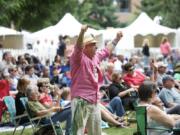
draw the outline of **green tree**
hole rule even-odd
[[[21,29],[25,29],[33,31],[35,31],[44,27],[55,24],[56,23],[61,19],[66,12],[69,12],[73,14],[80,22],[89,24],[90,25],[94,27],[99,28],[110,26],[117,26],[116,18],[114,14],[115,10],[115,8],[112,4],[112,0],[59,0],[0,0],[0,14],[1,12],[0,21],[0,25],[6,26],[10,26],[11,22],[12,23],[14,24],[16,29],[20,30]]]
[[[117,8],[113,6],[112,0],[84,0],[79,6],[81,7],[79,8],[78,8],[75,15],[77,16],[80,21],[91,25],[94,27],[99,28],[105,28],[109,26],[117,27],[118,26],[117,17],[115,15],[116,9]]]
[[[142,6],[142,10],[148,13],[152,18],[156,16],[157,15],[162,16],[162,24],[173,28],[178,28],[180,25],[180,18],[177,16],[180,16],[180,11],[179,13],[180,5],[180,0],[142,0],[141,2]]]
[[[40,28],[48,26],[53,24],[53,23],[58,21],[67,11],[70,12],[72,11],[73,13],[73,7],[76,2],[76,0],[70,0],[71,2],[71,4],[69,4],[69,1],[65,0],[0,0],[0,14],[1,12],[0,21],[0,25],[6,26],[10,26],[11,22],[13,22],[17,30],[18,29],[25,29],[33,31],[40,29]]]

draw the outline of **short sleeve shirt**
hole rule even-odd
[[[180,104],[180,95],[173,87],[171,90],[164,88],[160,91],[159,96],[161,100],[162,100],[166,107],[167,105],[168,107],[168,103],[175,103]]]
[[[38,112],[46,109],[39,101],[28,101],[28,105],[31,112],[31,114],[34,118],[35,115],[36,117]]]

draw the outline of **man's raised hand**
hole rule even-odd
[[[120,31],[119,31],[116,36],[116,40],[118,40],[118,41],[123,37],[123,33]]]
[[[82,32],[86,32],[88,28],[88,25],[82,25],[81,30]]]

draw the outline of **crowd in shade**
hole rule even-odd
[[[17,56],[12,56],[11,52],[4,52],[3,55],[2,60],[0,60],[0,120],[2,124],[3,112],[7,109],[3,100],[5,96],[11,96],[15,99],[16,111],[16,116],[23,114],[25,110],[20,100],[21,97],[28,97],[28,104],[34,116],[39,116],[51,113],[53,122],[61,122],[66,121],[65,134],[68,135],[72,132],[76,132],[80,134],[84,132],[92,133],[88,121],[91,116],[87,116],[87,125],[79,125],[74,123],[75,117],[81,118],[74,111],[79,107],[76,103],[80,102],[88,106],[96,103],[90,94],[95,94],[98,102],[94,109],[97,107],[100,113],[100,126],[104,122],[118,128],[123,128],[128,126],[128,124],[124,119],[127,109],[135,110],[133,104],[138,98],[140,106],[147,106],[148,125],[167,127],[180,127],[180,52],[177,50],[173,50],[166,37],[163,39],[160,47],[162,54],[158,57],[155,58],[151,56],[149,43],[146,38],[143,43],[142,52],[138,54],[133,54],[128,59],[124,53],[113,54],[108,52],[109,50],[108,45],[102,50],[93,47],[89,43],[94,44],[96,43],[95,39],[89,40],[86,44],[82,41],[83,37],[82,33],[85,33],[87,28],[83,27],[74,48],[72,55],[65,55],[66,48],[66,44],[62,36],[59,37],[59,42],[57,52],[52,63],[47,62],[44,64],[39,60],[38,56],[33,56],[27,53]],[[91,49],[95,49],[97,54],[96,60],[93,59],[89,60],[89,56],[87,55]],[[86,93],[86,92],[79,94],[83,87],[89,91],[93,85],[98,90],[91,93]],[[115,45],[123,36],[119,38],[117,33],[117,37],[109,44]],[[160,135],[160,132],[149,131],[149,134],[154,135]],[[23,118],[20,123],[22,124],[28,121],[28,118]],[[71,107],[64,109],[63,108],[72,102]],[[41,123],[49,123],[49,121],[45,119]],[[76,45],[84,43],[85,47]],[[80,132],[78,126],[83,126]],[[83,101],[79,101],[82,97]]]

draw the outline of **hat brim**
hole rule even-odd
[[[82,43],[85,45],[83,46],[95,44],[99,42],[94,39],[93,40]]]

